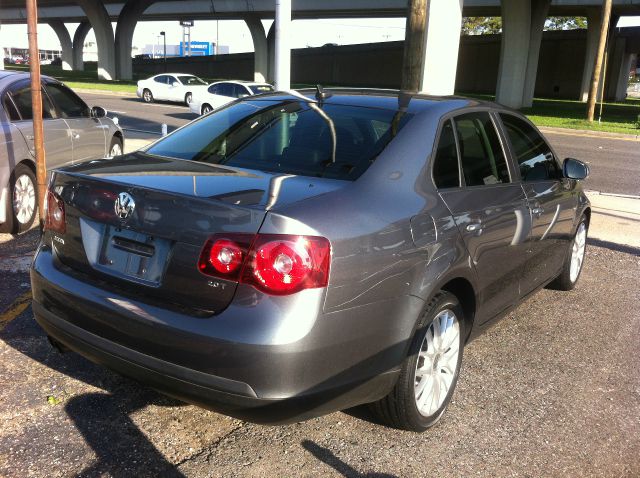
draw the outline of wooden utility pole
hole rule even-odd
[[[37,38],[37,0],[26,0],[28,29],[29,51],[29,59],[31,78],[32,108],[32,113],[34,140],[34,147],[36,159],[36,176],[38,199],[38,207],[40,219],[40,224],[44,225],[44,201],[46,189],[46,181],[47,177],[45,152],[44,147],[44,141],[42,105],[42,92],[40,70],[39,52]]]
[[[429,0],[409,0],[406,27],[402,70],[401,89],[405,91],[419,91],[421,87],[423,72],[423,67],[425,47],[425,39],[427,20],[427,9]]]
[[[603,8],[602,20],[597,52],[592,78],[591,86],[588,98],[587,119],[589,122],[593,122],[595,113],[595,108],[602,70],[603,60],[608,36],[612,4],[612,0],[603,0]]]

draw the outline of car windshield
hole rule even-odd
[[[233,104],[198,120],[159,141],[146,150],[147,154],[285,174],[355,180],[366,170],[405,124],[411,119],[412,115],[391,110],[347,105],[331,104],[318,105],[311,102],[292,100],[252,100]]]
[[[258,94],[262,93],[273,92],[274,90],[273,86],[266,84],[264,85],[249,85],[249,89],[251,90],[253,94]]]
[[[178,76],[178,78],[183,85],[207,85],[207,83],[203,80],[195,76],[181,75],[182,76]]]

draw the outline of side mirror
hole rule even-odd
[[[172,86],[175,87],[179,87],[180,85],[181,84],[177,81],[176,81],[172,83]]]
[[[91,116],[94,118],[103,118],[107,116],[107,110],[99,106],[95,106],[91,108]]]
[[[563,165],[563,173],[564,177],[571,179],[578,180],[582,180],[588,177],[590,171],[588,165],[576,159],[570,158],[565,158]]]

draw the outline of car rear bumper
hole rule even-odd
[[[210,325],[216,323],[221,330],[226,327],[222,316],[231,314],[231,322],[250,324],[240,316],[233,316],[233,307],[211,318],[180,317],[176,323],[170,315],[145,317],[145,313],[138,311],[138,317],[131,314],[140,304],[77,279],[57,268],[50,248],[40,247],[31,270],[34,316],[48,335],[87,358],[140,381],[170,396],[239,418],[260,423],[285,423],[310,418],[381,398],[391,389],[397,378],[398,365],[405,352],[405,342],[386,347],[371,355],[358,341],[371,342],[370,335],[358,324],[354,329],[360,333],[345,344],[350,328],[345,321],[338,326],[338,343],[324,344],[322,327],[315,327],[292,342],[275,343],[272,335],[266,344],[264,338],[249,334],[243,338],[229,328],[226,333],[228,338],[212,335]],[[347,319],[371,323],[372,310],[362,310],[362,317],[352,310],[343,317],[334,316],[323,322],[343,321]],[[386,344],[394,334],[373,334]],[[151,336],[164,347],[155,349],[149,340]],[[260,307],[252,304],[253,313],[260,313]],[[135,334],[136,340],[127,340],[127,334]],[[260,319],[268,323],[269,318],[264,314]],[[281,310],[273,309],[271,313],[283,314]],[[381,309],[379,302],[374,308]]]

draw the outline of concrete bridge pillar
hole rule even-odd
[[[580,91],[580,101],[585,102],[588,100],[589,91],[591,83],[597,50],[601,24],[602,20],[602,9],[598,7],[587,8],[587,40],[585,58]]]
[[[4,70],[4,58],[5,54],[4,51],[4,47],[1,43],[0,45],[0,70]],[[1,29],[1,18],[0,20],[0,31]]]
[[[608,100],[623,101],[626,97],[632,60],[636,57],[632,54],[626,52],[626,38],[622,37],[614,38],[614,42],[610,59],[611,63],[610,76],[606,81],[607,82],[606,91]]]
[[[432,95],[450,95],[454,94],[461,29],[463,0],[430,0],[427,5],[427,25],[424,39],[425,43],[423,65],[423,71],[420,92]]]
[[[47,21],[58,37],[62,51],[62,56],[61,58],[63,70],[72,70],[73,64],[73,46],[70,34],[64,22],[60,19],[52,19]]]
[[[132,44],[134,31],[137,24],[145,10],[157,0],[128,0],[120,12],[116,26],[115,37],[116,79],[121,80],[130,80],[133,78],[132,57]]]
[[[268,31],[267,38],[268,61],[267,78],[268,82],[273,83],[275,74],[275,20]]]
[[[76,71],[84,71],[83,53],[85,40],[88,33],[91,29],[91,24],[87,21],[83,21],[78,26],[74,34],[72,45],[72,69]]]
[[[255,15],[250,15],[243,18],[249,29],[253,40],[254,48],[254,81],[259,82],[267,82],[269,62],[269,55],[267,39],[261,19]]]
[[[291,13],[291,0],[275,0],[275,70],[274,74],[275,88],[281,91],[290,89],[291,58],[290,39]]]
[[[549,6],[549,0],[512,0],[501,3],[503,28],[501,47],[501,54],[496,97],[497,102],[513,108],[521,108],[525,106],[530,106],[533,100],[542,32]]]
[[[114,80],[116,76],[115,51],[114,44],[114,34],[110,19],[105,7],[101,1],[91,0],[76,0],[77,3],[83,10],[90,22],[95,34],[98,50],[98,78],[104,80]]]

